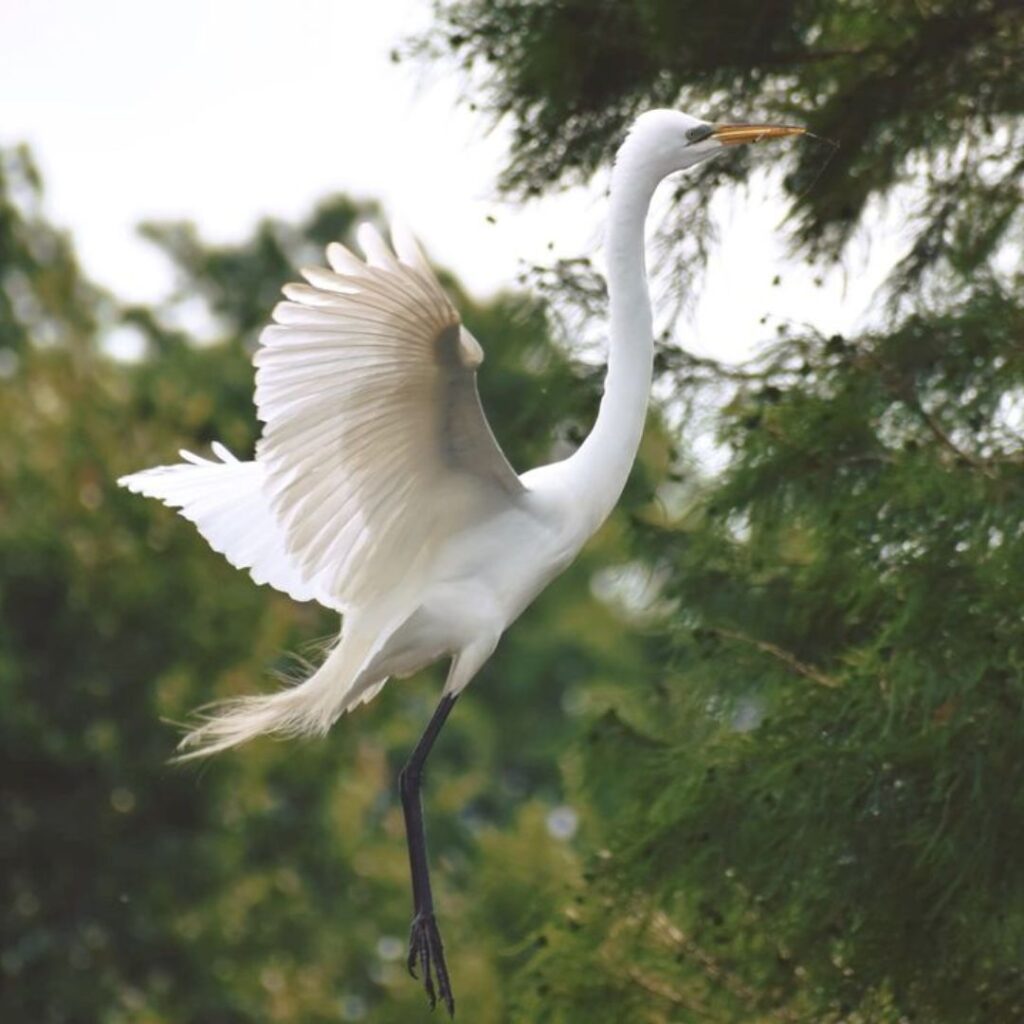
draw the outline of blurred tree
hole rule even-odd
[[[807,4],[622,2],[441,0],[433,29],[410,50],[456,60],[475,86],[473,101],[513,124],[513,146],[503,184],[516,196],[586,177],[610,159],[629,119],[648,106],[673,105],[719,120],[795,120],[840,144],[831,162],[811,143],[783,157],[795,251],[812,260],[842,258],[856,233],[906,246],[886,286],[878,328],[849,339],[788,330],[752,364],[733,368],[662,345],[657,365],[664,394],[689,407],[710,387],[724,398],[719,439],[732,459],[716,479],[675,491],[662,513],[634,516],[630,537],[639,561],[659,568],[661,617],[658,684],[623,690],[580,747],[569,776],[597,810],[575,899],[553,907],[536,954],[523,972],[516,1018],[523,1021],[1013,1021],[1024,1018],[1024,869],[1015,853],[1024,835],[1021,605],[1024,396],[1020,255],[1024,79],[1011,71],[1024,44],[1024,15],[1012,2],[859,4],[820,0]],[[679,183],[668,228],[683,277],[706,252],[714,228],[708,204],[715,191],[778,165],[781,151],[755,148],[708,164]]]
[[[41,217],[39,179],[25,151],[5,151],[0,166],[0,426],[10,441],[0,452],[0,756],[2,928],[0,1018],[11,1021],[200,1024],[223,1022],[409,1021],[427,1016],[421,990],[403,972],[409,894],[395,775],[432,709],[435,694],[425,683],[392,685],[371,707],[339,725],[328,740],[307,745],[262,743],[197,770],[171,767],[176,722],[207,700],[275,685],[267,668],[289,668],[287,655],[336,628],[337,618],[254,585],[207,548],[191,527],[168,510],[117,490],[113,480],[128,470],[172,459],[181,445],[200,449],[216,436],[247,453],[255,437],[249,352],[284,280],[376,208],[335,196],[296,228],[265,220],[242,245],[209,246],[187,225],[150,225],[145,232],[172,258],[180,279],[174,296],[161,308],[123,307],[83,279],[68,240]],[[574,875],[568,838],[577,812],[566,807],[558,760],[586,702],[617,677],[643,677],[643,641],[589,594],[593,565],[625,560],[621,529],[612,524],[586,559],[531,609],[461,705],[430,767],[431,838],[460,1010],[476,1022],[507,1020],[507,978],[525,959],[531,935]],[[448,279],[472,330],[488,344],[481,384],[492,421],[517,466],[540,461],[583,420],[596,383],[550,342],[543,308],[514,294],[475,304]],[[652,436],[647,465],[630,492],[634,508],[649,501],[665,448]],[[136,362],[116,361],[106,353],[123,346],[143,352]],[[194,324],[210,340],[195,345],[181,325]]]

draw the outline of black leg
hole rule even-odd
[[[414,909],[407,965],[412,976],[416,977],[417,964],[422,972],[422,979],[432,1010],[439,994],[450,1015],[454,1017],[454,1003],[441,938],[434,915],[421,799],[420,795],[423,767],[432,747],[456,700],[456,695],[444,695],[441,700],[409,759],[399,775],[399,787],[405,820],[412,884]]]

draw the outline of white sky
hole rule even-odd
[[[556,255],[597,254],[603,213],[601,185],[554,195],[521,209],[499,200],[493,187],[506,150],[507,134],[457,103],[460,84],[453,69],[394,64],[388,54],[405,36],[429,21],[428,0],[260,0],[179,0],[166,4],[121,0],[0,0],[0,145],[28,141],[44,171],[49,216],[71,229],[87,273],[122,297],[145,302],[162,296],[172,280],[166,261],[133,230],[144,219],[191,219],[210,240],[242,239],[261,214],[298,220],[320,196],[335,190],[382,201],[387,211],[406,220],[432,254],[480,296],[512,284],[523,262],[546,262]],[[815,288],[806,266],[782,267],[781,212],[766,184],[752,199],[722,205],[724,243],[713,262],[686,343],[696,351],[738,358],[771,332],[759,322],[763,315],[813,323],[824,331],[847,330],[869,302],[885,267],[872,260]],[[782,268],[783,286],[770,284]]]

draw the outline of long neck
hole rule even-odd
[[[644,258],[644,225],[652,196],[662,175],[639,161],[632,160],[628,147],[622,152],[613,172],[606,242],[606,259],[610,304],[610,342],[604,391],[594,428],[569,461],[575,500],[585,509],[589,531],[598,528],[618,501],[638,451],[644,427],[652,378],[653,354],[653,329]]]

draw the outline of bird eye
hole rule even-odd
[[[712,135],[714,128],[710,125],[700,125],[686,131],[685,133],[688,143],[693,144],[704,140]]]

